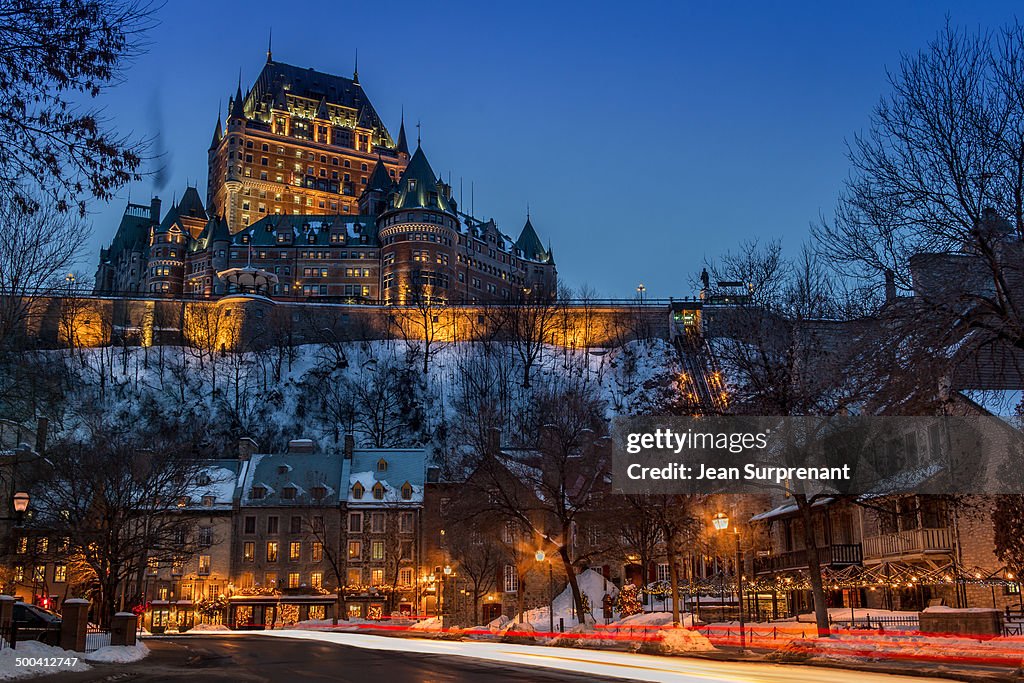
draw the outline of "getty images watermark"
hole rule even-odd
[[[827,418],[717,417],[660,417],[616,418],[613,422],[613,487],[624,494],[655,493],[725,494],[766,492],[773,489],[813,495],[823,493],[863,495],[905,493],[1024,493],[1024,440],[1017,424],[995,417],[843,417]]]

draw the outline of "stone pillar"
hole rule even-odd
[[[134,646],[136,643],[137,619],[136,615],[131,612],[119,612],[115,614],[111,623],[111,645],[117,645]]]
[[[13,607],[17,599],[8,595],[0,595],[0,629],[4,629],[10,626],[13,619]]]
[[[84,653],[86,644],[86,636],[88,620],[89,601],[84,599],[69,599],[64,601],[61,611],[62,617],[62,622],[60,642],[60,647],[66,650]]]

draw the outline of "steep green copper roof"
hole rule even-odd
[[[232,236],[231,243],[236,246],[246,246],[242,239],[244,235],[249,235],[249,244],[255,247],[306,246],[337,247],[377,247],[377,235],[374,218],[369,216],[347,215],[274,215],[267,216]],[[331,242],[330,237],[332,230],[336,232],[343,228],[344,242]],[[281,232],[289,236],[285,242],[278,242],[278,236]],[[361,241],[365,235],[366,241]]]
[[[418,147],[411,159],[397,186],[397,190],[392,196],[392,201],[391,205],[393,209],[427,208],[454,214],[452,207],[446,198],[440,191],[437,185],[436,177],[421,147]]]
[[[529,217],[528,217],[519,237],[516,242],[516,247],[520,249],[526,258],[537,261],[544,260],[547,254],[533,226]]]
[[[387,193],[394,184],[392,179],[389,174],[385,165],[380,159],[369,178],[366,192],[377,190]]]

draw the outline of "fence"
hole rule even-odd
[[[89,652],[111,645],[111,632],[109,628],[102,628],[90,625],[86,631],[86,644],[85,651]]]
[[[881,616],[873,617],[869,614],[865,617],[845,619],[830,619],[831,625],[836,628],[847,630],[919,630],[919,618],[915,616]]]

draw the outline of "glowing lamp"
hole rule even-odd
[[[544,561],[546,556],[543,550],[538,550],[535,554],[535,558],[538,562],[542,562]]]
[[[719,512],[714,515],[712,519],[712,524],[717,531],[723,531],[727,529],[729,525],[729,518],[725,513]]]
[[[30,498],[28,493],[22,491],[15,494],[13,498],[13,506],[15,511],[19,513],[23,513],[27,510]]]

